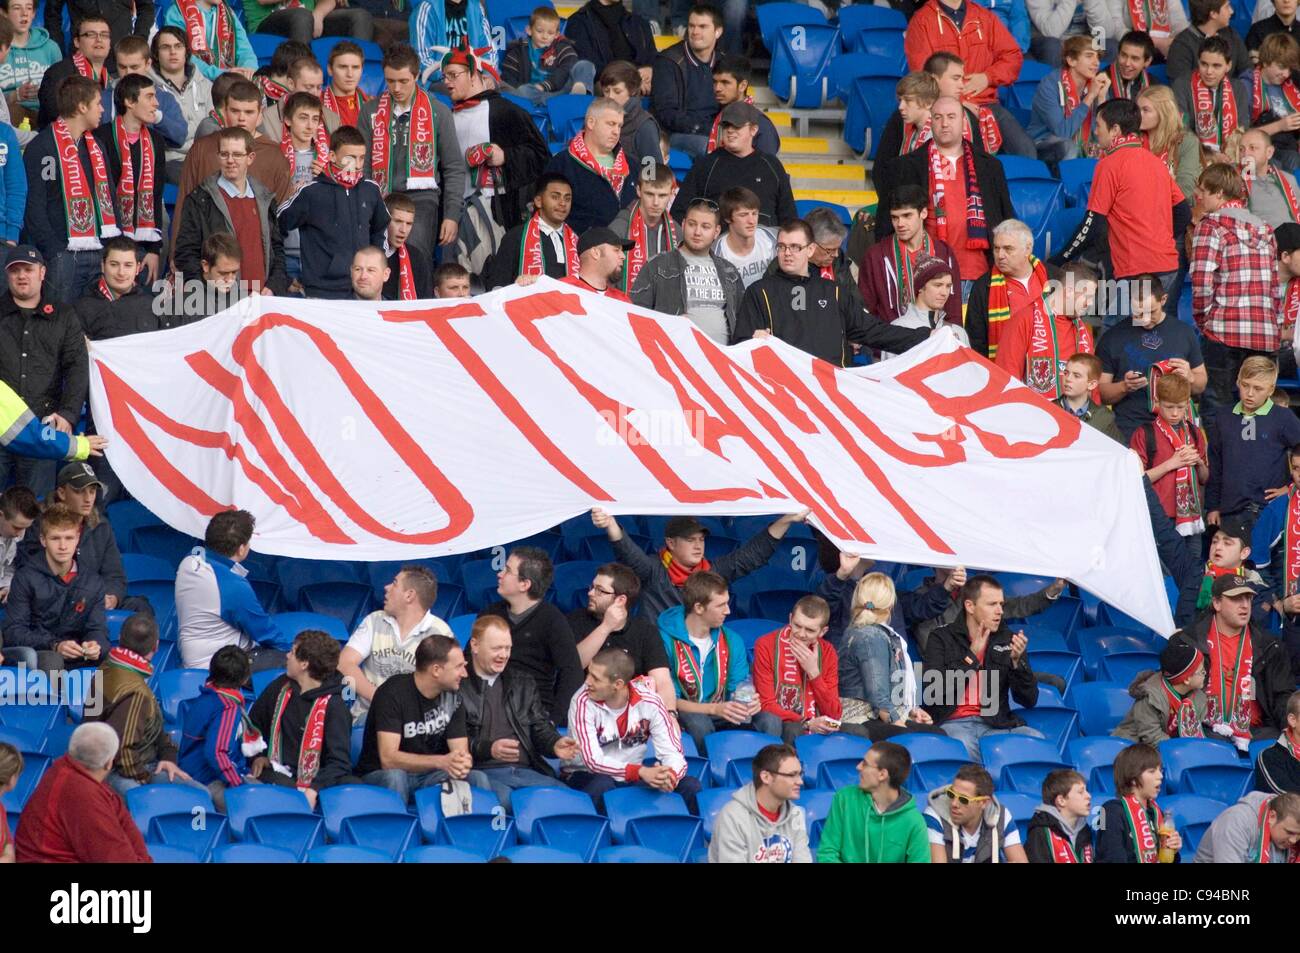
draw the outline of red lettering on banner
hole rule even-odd
[[[972,430],[984,449],[999,459],[1030,459],[1050,450],[1070,446],[1077,441],[1083,424],[1078,418],[1050,405],[1042,397],[1023,386],[1005,389],[1010,377],[1006,372],[986,361],[981,361],[988,374],[988,382],[974,394],[949,397],[940,394],[927,384],[928,379],[958,367],[971,360],[961,349],[943,354],[935,355],[924,362],[897,375],[895,379],[926,401],[934,412]],[[1011,442],[1002,435],[985,430],[971,420],[971,415],[997,407],[1004,407],[1012,404],[1023,404],[1045,415],[1056,427],[1056,433],[1043,444],[1029,441]]]
[[[863,475],[891,505],[927,546],[938,552],[952,554],[952,550],[897,491],[880,468],[869,456],[862,444],[856,441],[826,403],[819,400],[812,391],[770,347],[759,347],[752,352],[755,371],[774,388],[780,388],[785,392],[779,399],[773,391],[774,403],[780,408],[789,402],[791,393],[815,414],[825,429],[856,464]],[[865,417],[838,392],[836,380],[837,369],[827,362],[813,358],[813,375],[824,391],[836,398],[836,406],[850,418]],[[868,422],[869,428],[861,428],[869,440],[883,442],[888,439],[875,425]]]
[[[305,472],[310,472],[322,491],[359,526],[379,538],[414,544],[435,544],[459,537],[473,522],[473,508],[465,497],[434,463],[367,384],[332,338],[321,330],[287,314],[269,312],[239,332],[231,348],[232,357],[242,368],[251,390],[261,399],[277,429]],[[275,385],[251,352],[258,337],[277,327],[286,327],[304,334],[333,368],[376,430],[430,493],[447,515],[447,525],[441,529],[419,533],[403,533],[387,527],[374,518],[343,488],[281,397]]]
[[[629,313],[629,319],[634,335],[656,371],[673,389],[684,411],[701,415],[706,412],[686,391],[678,374],[702,395],[717,414],[706,421],[706,426],[714,427],[708,447],[716,455],[721,456],[719,440],[726,435],[742,439],[786,489],[785,495],[809,506],[829,534],[866,543],[873,542],[851,517],[845,521],[848,529],[820,503],[809,484],[815,485],[826,498],[833,500],[832,495],[799,450],[780,430],[770,416],[762,412],[752,400],[723,369],[730,367],[730,359],[708,338],[696,331],[696,338],[704,352],[738,398],[764,426],[768,436],[780,443],[808,481],[802,482],[734,412],[704,380],[667,335],[663,328],[653,319]],[[758,382],[746,374],[749,384],[757,389]],[[804,422],[809,431],[812,425],[805,417]],[[792,405],[793,416],[799,416]]]
[[[112,421],[118,435],[135,454],[151,475],[178,500],[206,517],[231,508],[231,504],[216,501],[183,474],[152,441],[140,425],[137,414],[170,436],[200,448],[217,450],[238,463],[245,475],[273,501],[306,525],[321,541],[347,543],[355,542],[330,522],[324,528],[316,522],[264,472],[250,461],[241,447],[233,444],[228,434],[198,429],[179,423],[162,412],[128,385],[101,361],[97,361]]]
[[[398,311],[379,311],[385,321],[396,323],[423,323],[434,333],[445,348],[456,359],[484,393],[547,463],[582,492],[598,501],[612,501],[613,497],[586,474],[545,434],[510,391],[466,341],[451,326],[451,319],[486,316],[482,307],[473,303],[463,303],[439,308]]]
[[[627,417],[629,409],[586,381],[568,364],[561,359],[544,339],[535,321],[563,314],[587,315],[577,295],[553,291],[539,293],[504,303],[505,311],[521,335],[559,370],[566,380],[606,421],[616,417],[618,424],[616,431],[641,464],[679,503],[705,503],[760,498],[760,493],[740,486],[701,491],[688,486]]]

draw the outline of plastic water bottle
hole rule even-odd
[[[746,706],[750,705],[757,700],[757,695],[755,687],[753,683],[750,679],[746,679],[737,686],[733,694],[732,699],[736,702]]]

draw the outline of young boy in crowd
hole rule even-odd
[[[236,645],[221,647],[213,656],[209,666],[209,677],[200,690],[199,696],[187,707],[182,727],[179,764],[194,780],[206,786],[219,812],[225,813],[225,792],[227,788],[240,786],[247,780],[248,760],[266,750],[265,742],[249,720],[242,686],[250,679],[251,667],[248,655]]]
[[[31,648],[37,652],[39,666],[46,671],[97,666],[110,647],[104,611],[104,584],[97,574],[77,570],[76,555],[82,532],[82,516],[64,503],[51,503],[43,512],[41,522],[41,543],[44,551],[39,558],[28,558],[14,573],[7,602],[3,629],[4,643]]]
[[[1180,639],[1170,638],[1160,656],[1161,671],[1140,671],[1127,690],[1135,702],[1119,725],[1111,732],[1114,736],[1152,745],[1156,745],[1170,738],[1205,738],[1204,724],[1208,717],[1208,697],[1204,691],[1207,659],[1195,647]]]
[[[1211,602],[1211,589],[1215,579],[1225,575],[1241,575],[1261,592],[1265,589],[1263,579],[1256,570],[1245,565],[1251,554],[1251,532],[1239,518],[1225,518],[1212,532],[1209,549],[1209,556],[1196,605],[1198,612],[1207,609]],[[1267,628],[1265,605],[1266,599],[1252,604],[1252,624]]]
[[[341,125],[357,126],[361,107],[369,98],[359,88],[359,82],[364,69],[364,53],[358,44],[344,40],[332,46],[327,63],[330,84],[321,91],[322,106],[337,115]]]
[[[625,293],[629,293],[642,267],[659,255],[677,249],[682,243],[681,228],[667,212],[676,188],[675,178],[671,168],[661,163],[645,163],[637,176],[637,200],[618,214],[610,224],[610,229],[618,236],[635,243],[634,247],[629,249],[619,286]]]
[[[1138,743],[1124,749],[1116,756],[1113,767],[1115,789],[1119,796],[1104,803],[1097,842],[1096,863],[1157,863],[1164,852],[1175,862],[1182,845],[1181,837],[1171,825],[1166,827],[1161,809],[1156,802],[1163,780],[1161,756],[1153,745]]]
[[[388,216],[386,239],[382,246],[388,257],[390,276],[383,290],[384,300],[413,300],[433,297],[431,264],[424,255],[412,252],[406,242],[415,224],[416,204],[406,192],[391,192],[384,200]]]
[[[314,125],[310,168],[318,171],[279,211],[279,226],[287,235],[296,231],[300,238],[301,281],[308,298],[346,299],[351,291],[350,262],[357,249],[382,245],[388,224],[388,213],[378,186],[363,175],[366,147],[363,135],[356,127],[341,126],[327,141],[319,121],[319,100],[309,94],[293,93],[286,102],[289,129],[293,130],[293,149],[297,152],[298,138]]]
[[[279,139],[282,153],[289,167],[296,198],[324,169],[329,153],[328,135],[321,120],[322,108],[319,98],[305,92],[289,93],[283,102],[282,111],[284,118]],[[315,297],[302,281],[301,236],[296,225],[291,227],[283,227],[285,263],[290,279],[301,284],[309,297]],[[291,199],[280,211],[286,211],[293,204]]]
[[[728,190],[721,195],[720,210],[727,231],[714,242],[713,252],[737,268],[745,288],[762,277],[775,257],[775,236],[770,230],[759,225],[760,200],[756,194],[742,185]]]
[[[1239,400],[1235,406],[1222,408],[1205,420],[1209,444],[1210,480],[1206,489],[1207,523],[1218,523],[1221,517],[1238,516],[1249,531],[1263,506],[1273,497],[1284,492],[1290,482],[1287,458],[1289,448],[1300,442],[1300,420],[1288,410],[1276,409],[1270,397],[1277,385],[1277,366],[1271,358],[1253,354],[1242,361],[1237,377]]]
[[[947,304],[952,298],[956,281],[952,268],[948,262],[940,258],[921,255],[914,261],[912,277],[912,299],[905,313],[891,323],[895,326],[914,328],[928,328],[933,333],[945,326],[951,328],[963,346],[969,346],[969,339],[962,325],[948,321]],[[882,359],[895,356],[887,352],[882,352]]]
[[[905,154],[928,142],[930,138],[930,114],[931,108],[940,95],[939,84],[931,73],[922,70],[911,72],[898,81],[895,92],[898,99],[898,110],[890,116],[882,133],[876,156],[883,164],[894,157]]]
[[[1209,37],[1201,44],[1196,69],[1181,79],[1171,79],[1176,101],[1188,127],[1207,151],[1223,153],[1231,135],[1239,129],[1249,127],[1249,94],[1243,81],[1232,79],[1230,67],[1232,53],[1228,44],[1220,37]]]
[[[1175,373],[1161,376],[1156,385],[1157,418],[1141,426],[1131,436],[1129,444],[1143,462],[1146,474],[1167,515],[1174,521],[1176,530],[1185,539],[1189,552],[1199,557],[1205,525],[1202,499],[1209,474],[1204,435],[1189,421],[1190,384]]]
[[[561,18],[554,8],[540,5],[532,12],[526,35],[508,44],[501,65],[501,82],[512,89],[514,93],[534,103],[543,103],[552,96],[559,94],[585,95],[592,90],[595,78],[595,65],[588,61],[579,59],[574,43],[560,33]]]
[[[1083,775],[1071,769],[1058,769],[1047,774],[1042,785],[1042,802],[1030,820],[1025,847],[1028,863],[1093,863],[1093,832],[1088,822],[1091,805],[1091,796],[1087,789],[1087,782]]]
[[[1126,443],[1117,427],[1114,414],[1110,408],[1094,400],[1101,376],[1101,362],[1095,354],[1080,352],[1070,357],[1060,377],[1061,396],[1054,403],[1108,437],[1122,444]]]
[[[1141,30],[1131,30],[1121,38],[1115,60],[1104,73],[1111,79],[1107,98],[1120,98],[1135,99],[1140,92],[1152,84],[1148,70],[1154,60],[1156,49],[1149,33]]]
[[[452,262],[440,265],[434,272],[433,278],[434,290],[434,297],[442,299],[469,298],[471,293],[470,274],[467,269],[456,263]]]

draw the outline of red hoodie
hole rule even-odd
[[[777,640],[783,633],[782,629],[763,635],[754,645],[754,656],[751,674],[763,711],[777,716],[784,721],[799,721],[807,717],[807,700],[803,714],[782,707],[778,699],[775,671],[775,651]],[[838,662],[836,650],[824,638],[820,642],[820,674],[814,679],[803,678],[804,691],[812,696],[816,715],[839,719],[842,713],[838,689]]]
[[[905,52],[910,70],[920,71],[930,55],[942,51],[955,53],[963,59],[966,76],[984,72],[989,80],[989,86],[982,92],[969,98],[970,102],[987,105],[996,101],[997,87],[1013,84],[1018,77],[1023,59],[1023,55],[1012,35],[995,14],[988,9],[965,0],[966,12],[963,27],[959,31],[949,9],[939,0],[932,0],[915,13],[908,25],[905,36]]]
[[[22,812],[15,841],[16,859],[19,863],[151,862],[144,840],[121,798],[106,784],[97,780],[81,765],[66,755],[57,759],[45,773]]]

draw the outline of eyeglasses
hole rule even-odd
[[[443,73],[445,79],[452,80],[458,80],[469,75],[469,70],[444,70]]]
[[[220,159],[235,159],[248,157],[249,153],[247,152],[240,152],[220,151],[218,154]]]
[[[597,593],[603,595],[612,596],[616,595],[615,591],[592,585],[588,591]]]
[[[785,772],[777,771],[772,773],[777,776],[791,779],[803,777],[803,773],[801,769],[796,771]]]
[[[964,806],[974,803],[990,800],[990,796],[968,796],[957,792],[949,785],[944,792],[950,801],[955,801]]]
[[[102,31],[98,32],[83,32],[78,35],[81,38],[104,40],[111,40],[111,33],[106,31]]]
[[[775,247],[778,253],[796,253],[806,249],[810,246],[806,244],[792,244],[778,243]]]

